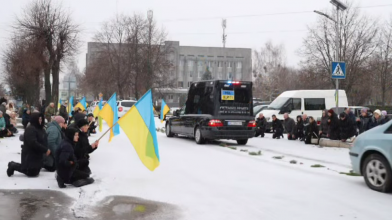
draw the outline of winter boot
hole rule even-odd
[[[8,167],[7,172],[8,177],[12,177],[10,176],[14,175],[15,167],[15,162],[12,162],[12,161],[8,163]]]
[[[55,175],[59,188],[66,188],[66,184],[65,186],[64,181],[61,179],[62,178],[58,176],[57,171]]]
[[[95,181],[94,180],[93,178],[89,178],[85,179],[81,179],[73,182],[72,185],[76,187],[80,187],[91,184]]]

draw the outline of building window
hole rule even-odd
[[[208,64],[209,67],[212,67],[213,65],[213,61],[209,61]]]
[[[192,83],[193,82],[188,82],[188,87],[190,87]]]
[[[193,76],[193,71],[190,71],[189,74],[190,78],[194,77]]]
[[[201,79],[201,78],[204,73],[202,70],[199,70],[198,73],[198,78]]]
[[[236,75],[236,79],[239,80],[243,79],[242,78],[242,74],[241,73],[237,73]]]
[[[218,62],[218,67],[222,68],[223,66],[223,62],[221,61]]]
[[[198,61],[198,66],[201,67],[203,66],[203,61]]]
[[[228,80],[232,80],[232,73],[228,73],[228,74],[227,77],[228,75]]]
[[[180,65],[180,69],[183,69],[184,61],[182,60],[180,60],[180,64],[178,65]]]
[[[188,61],[188,66],[190,69],[193,68],[193,61],[191,60]]]
[[[237,67],[238,69],[242,68],[242,62],[237,62]]]
[[[183,82],[181,81],[178,82],[178,87],[182,88],[183,86]]]
[[[173,98],[174,100],[173,95],[168,95],[168,99],[171,100],[173,100]]]
[[[232,68],[232,62],[228,62],[228,65],[226,65],[230,68]]]
[[[218,75],[218,79],[220,79],[218,80],[223,79],[222,74],[222,72],[219,72]]]

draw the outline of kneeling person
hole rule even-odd
[[[90,173],[91,173],[91,171],[89,167],[89,154],[93,152],[97,149],[99,142],[94,142],[94,143],[90,145],[88,138],[88,134],[89,124],[87,120],[83,119],[81,119],[77,124],[78,127],[80,131],[79,134],[79,139],[78,143],[74,146],[74,149],[75,155],[78,161],[79,166],[78,169],[85,172]]]
[[[60,188],[66,188],[65,184],[71,184],[78,187],[90,184],[94,182],[94,179],[90,178],[88,173],[81,171],[77,169],[77,160],[74,151],[73,147],[79,140],[79,131],[74,128],[67,128],[65,132],[65,137],[60,146],[60,147],[56,153],[56,160],[57,172],[56,179]]]

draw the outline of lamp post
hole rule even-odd
[[[314,12],[327,18],[335,23],[336,31],[336,48],[335,61],[338,62],[340,58],[340,38],[339,19],[339,11],[341,10],[343,11],[347,9],[347,8],[348,7],[338,0],[332,0],[329,2],[335,6],[336,6],[336,20],[334,19],[330,16],[326,14],[316,10],[314,10]],[[336,79],[336,84],[335,82],[336,88],[336,113],[338,113],[339,101],[339,79]]]

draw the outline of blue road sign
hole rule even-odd
[[[332,79],[345,79],[346,77],[346,66],[345,62],[332,62]]]

